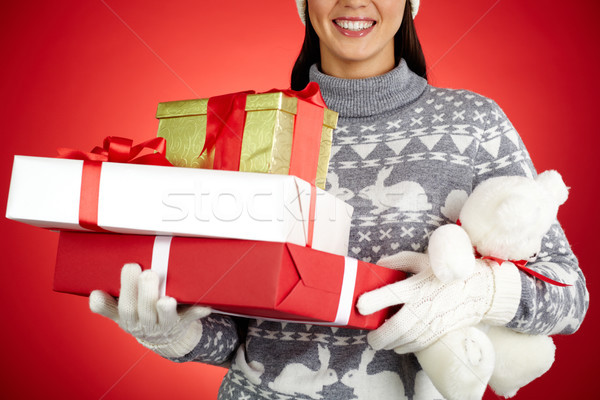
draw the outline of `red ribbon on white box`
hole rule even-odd
[[[276,319],[256,317],[260,319],[273,321],[297,323],[309,323],[315,325],[324,325],[347,326],[354,306],[353,301],[358,268],[358,260],[350,257],[344,257],[344,270],[338,306],[334,321],[330,322],[312,322],[293,320]],[[159,276],[159,297],[166,296],[166,284],[168,269],[170,248],[171,244],[172,236],[156,236],[154,241],[151,266],[151,270],[155,271]],[[228,315],[244,317],[250,317],[247,315],[237,314],[215,310],[215,312]]]
[[[90,152],[58,147],[59,158],[83,160],[82,175],[79,209],[79,224],[83,228],[99,232],[107,232],[106,230],[98,226],[98,206],[102,166],[102,162],[112,162],[164,166],[173,166],[166,158],[166,140],[161,137],[151,139],[134,146],[132,139],[113,136],[108,136],[104,139],[103,147],[96,147]],[[145,151],[149,153],[140,156]]]

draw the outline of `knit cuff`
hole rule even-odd
[[[509,262],[504,262],[501,266],[495,265],[491,267],[494,281],[494,294],[490,308],[483,318],[483,321],[491,325],[503,326],[510,322],[516,314],[520,302],[521,294],[521,277],[519,271],[515,265]]]
[[[199,343],[202,336],[202,323],[199,321],[194,321],[180,337],[167,342],[168,343],[156,344],[150,343],[146,341],[138,339],[138,341],[147,348],[153,351],[163,357],[169,359],[182,357],[191,352],[197,345]]]

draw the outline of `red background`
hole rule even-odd
[[[64,0],[58,2],[34,1],[5,3],[0,17],[0,103],[3,116],[1,125],[0,190],[6,200],[13,154],[53,156],[57,146],[90,149],[108,135],[130,136],[137,141],[154,136],[158,125],[154,117],[157,102],[202,97],[245,89],[263,90],[288,86],[288,77],[304,32],[291,0],[242,1]],[[503,107],[522,136],[539,170],[559,169],[572,191],[559,216],[588,280],[588,287],[593,297],[599,272],[595,270],[594,240],[589,237],[599,222],[597,207],[597,186],[598,162],[597,110],[600,5],[593,0],[553,3],[542,0],[424,0],[416,22],[430,67],[431,83],[439,86],[471,89],[494,99]],[[190,398],[215,399],[223,369],[192,363],[184,365],[171,363],[145,350],[113,323],[89,312],[85,298],[51,292],[57,233],[2,219],[3,286],[0,296],[2,305],[2,373],[0,379],[3,395],[10,398],[55,397],[101,398]],[[557,338],[557,360],[551,371],[518,394],[517,399],[546,398],[590,398],[598,372],[599,347],[593,338],[600,322],[593,306],[577,335]]]

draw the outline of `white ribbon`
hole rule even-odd
[[[357,274],[358,262],[355,258],[345,257],[344,273],[342,283],[338,308],[334,324],[337,325],[347,325],[353,308],[353,300]]]
[[[157,273],[159,277],[159,296],[161,297],[166,295],[166,282],[168,269],[168,265],[172,236],[156,236],[155,238],[152,255],[151,269]]]
[[[314,325],[324,325],[345,326],[349,323],[350,316],[354,306],[353,302],[358,266],[358,262],[355,258],[345,257],[342,285],[335,320],[328,322],[319,322],[279,319],[270,318],[254,317],[263,320],[296,323],[306,323]],[[159,275],[159,295],[163,297],[166,293],[166,282],[171,241],[173,236],[156,236],[154,243],[152,256],[151,269]],[[215,310],[213,311],[227,315],[243,317],[252,317],[252,316]]]

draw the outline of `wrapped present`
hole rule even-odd
[[[361,294],[404,278],[404,273],[342,256],[338,256],[291,244],[255,241],[156,236],[122,235],[95,233],[60,232],[54,284],[55,291],[86,295],[96,289],[102,289],[114,296],[119,296],[121,267],[127,262],[137,262],[145,269],[155,270],[161,278],[161,292],[176,299],[181,303],[207,305],[220,312],[253,317],[372,329],[377,327],[389,316],[386,310],[367,316],[360,315],[355,308],[356,301]]]
[[[46,228],[103,231],[122,233],[220,237],[293,243],[341,255],[347,254],[352,207],[321,190],[294,176],[185,168],[69,159],[15,156],[6,214],[7,218]]]
[[[158,105],[157,114],[159,121],[158,136],[168,140],[167,157],[175,166],[295,175],[324,189],[331,148],[332,132],[337,123],[337,113],[326,108],[317,84],[312,82],[304,91],[297,92],[289,90],[257,94],[248,92],[236,93],[204,99],[165,102]]]

